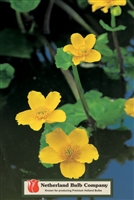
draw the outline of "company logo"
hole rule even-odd
[[[35,193],[39,191],[39,187],[38,184],[39,180],[33,179],[29,180],[27,180],[28,184],[28,191],[32,193]]]

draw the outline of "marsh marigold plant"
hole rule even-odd
[[[33,130],[37,131],[41,129],[43,123],[45,123],[64,122],[66,119],[66,114],[61,110],[55,110],[55,109],[58,105],[60,102],[61,97],[60,93],[54,91],[49,93],[46,98],[43,96],[41,92],[34,91],[30,91],[28,94],[28,103],[31,109],[21,112],[17,114],[15,119],[18,121],[18,125],[22,124],[23,125],[29,125]]]
[[[125,106],[124,111],[125,109],[126,114],[132,117],[134,117],[134,98],[132,98],[128,99],[125,103]]]
[[[49,146],[43,148],[39,153],[39,158],[42,163],[55,164],[60,163],[60,169],[63,176],[67,178],[76,178],[76,179],[82,176],[85,172],[85,163],[90,163],[94,160],[97,160],[99,156],[98,152],[95,146],[91,144],[88,144],[89,140],[86,131],[83,129],[75,128],[68,136],[61,128],[57,128],[52,132],[46,134],[46,142]]]
[[[65,46],[64,46],[63,50],[64,52],[68,52],[73,55],[72,62],[75,64],[73,65],[77,65],[84,61],[85,62],[95,62],[100,60],[101,58],[101,54],[96,50],[91,48],[95,47],[94,46],[96,42],[96,38],[94,34],[88,34],[84,39],[82,35],[78,33],[75,33],[71,35],[71,43],[73,44],[69,44]]]
[[[107,13],[109,8],[115,6],[125,6],[127,2],[126,0],[88,0],[88,3],[92,5],[92,12],[94,12],[98,9],[103,8],[101,10],[105,13]]]

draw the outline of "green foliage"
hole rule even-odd
[[[57,52],[55,56],[55,59],[57,68],[61,68],[65,70],[67,70],[71,65],[72,67],[73,62],[72,64],[72,55],[63,51],[63,48],[59,48],[58,47]]]
[[[114,80],[119,80],[120,78],[120,68],[115,66],[110,67],[106,66],[107,67],[103,67],[104,72],[106,73],[108,77]]]
[[[108,33],[104,33],[100,35],[97,37],[97,42],[100,42],[102,44],[107,44],[109,42],[108,37]]]
[[[103,65],[103,69],[105,73],[106,73],[108,77],[114,80],[116,80],[120,79],[120,68],[119,64],[118,57],[116,49],[115,50],[111,52],[111,55],[110,55],[110,51],[107,50],[107,48],[104,48],[105,54],[103,51],[103,42],[102,45],[101,45],[98,40],[96,45],[97,46],[95,46],[98,51],[100,51],[103,56],[102,57],[101,61],[106,64],[105,65],[104,67]],[[120,51],[123,58],[123,66],[124,64],[125,72],[124,77],[129,76],[131,78],[133,78],[133,69],[134,59],[133,52],[131,52],[125,48],[121,47],[120,46]],[[105,39],[107,40],[106,37]],[[102,47],[102,51],[101,49]]]
[[[112,57],[113,56],[113,52],[107,45],[108,41],[109,43],[108,37],[108,33],[104,33],[99,36],[98,37],[96,41],[95,48],[95,49],[99,51],[103,56],[108,57],[108,59],[109,61],[109,57]]]
[[[14,76],[14,71],[15,71],[13,67],[9,64],[7,63],[3,63],[5,64],[0,64],[0,88],[2,89],[3,88],[7,88],[9,85]]]
[[[131,67],[126,67],[125,70],[124,77],[129,77],[130,79],[134,79],[134,67],[133,66]]]
[[[0,55],[5,56],[10,56],[22,58],[30,58],[33,51],[33,43],[28,40],[27,41],[26,35],[20,33],[20,31],[15,29],[5,29],[1,31],[0,30],[0,34],[1,48]]]
[[[134,11],[130,10],[128,10],[128,14],[130,14],[134,19]]]
[[[41,0],[10,0],[11,6],[11,8],[19,12],[28,12],[35,9],[39,4]]]
[[[127,28],[125,26],[121,25],[120,25],[117,27],[113,28],[108,25],[109,24],[104,23],[104,21],[102,20],[99,21],[100,24],[105,30],[113,32],[116,31],[124,30]]]
[[[77,4],[81,9],[85,9],[89,4],[88,4],[87,0],[77,0]]]
[[[118,122],[122,119],[123,119],[124,115],[125,115],[124,108],[125,99],[123,99],[111,100],[111,99],[107,97],[103,97],[102,99],[102,93],[92,90],[91,91],[86,93],[85,96],[85,98],[89,107],[89,114],[95,119],[97,127],[99,128],[103,128],[103,129],[110,125],[116,124]],[[87,119],[85,113],[79,100],[74,104],[67,104],[61,107],[61,109],[65,111],[67,116],[67,122],[69,122],[73,124],[73,125],[77,125],[82,121],[86,119]]]
[[[40,150],[39,151],[43,149],[45,147],[49,145],[46,143],[46,138],[45,137],[47,133],[52,132],[52,130],[50,126],[48,124],[48,127],[46,123],[45,126],[45,128],[43,132],[42,133],[40,140]],[[53,167],[53,164],[50,164],[42,163],[44,167],[45,166],[47,168]]]

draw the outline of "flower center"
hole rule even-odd
[[[80,56],[84,56],[88,54],[89,52],[88,48],[84,45],[83,45],[79,47],[79,54]]]
[[[50,112],[49,109],[47,109],[43,107],[39,107],[35,110],[35,114],[36,118],[41,119],[45,119],[49,116]]]
[[[70,144],[70,145],[67,146],[61,150],[61,155],[62,159],[64,159],[66,161],[72,161],[79,157],[80,153],[80,149],[79,146],[75,145],[75,146]]]

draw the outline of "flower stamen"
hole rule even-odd
[[[79,56],[84,56],[88,55],[89,51],[87,47],[84,45],[83,45],[79,47]]]
[[[39,119],[45,119],[49,116],[50,112],[49,110],[43,107],[38,107],[35,111],[35,117]]]
[[[64,161],[72,161],[78,158],[80,154],[80,150],[79,146],[73,145],[69,145],[65,147],[66,148],[61,149],[61,156],[63,160],[64,158]]]

